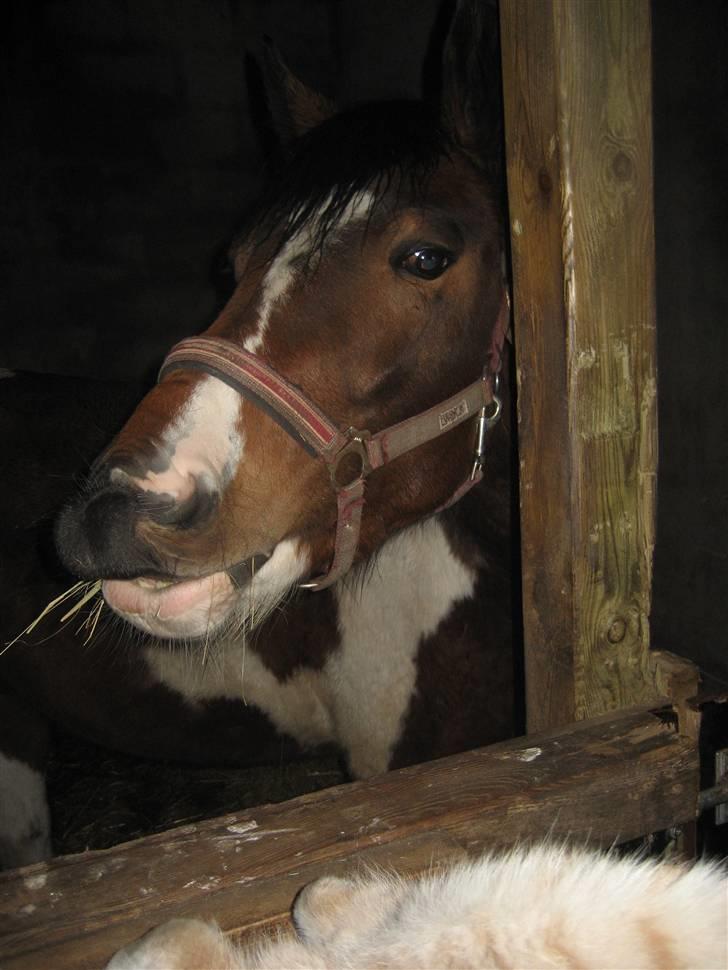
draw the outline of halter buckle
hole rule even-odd
[[[367,441],[371,436],[369,431],[360,431],[350,426],[345,433],[348,440],[333,457],[328,463],[329,471],[333,487],[337,491],[348,487],[360,479],[365,478],[371,473],[372,467],[367,446]]]

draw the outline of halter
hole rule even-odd
[[[509,317],[509,299],[504,292],[491,346],[489,363],[480,378],[455,395],[427,410],[376,433],[350,428],[342,431],[303,393],[255,355],[222,338],[203,336],[187,338],[175,345],[165,359],[160,370],[159,381],[172,370],[181,368],[202,371],[219,379],[264,410],[306,451],[326,463],[337,502],[337,523],[332,561],[326,574],[300,586],[313,590],[321,590],[331,585],[348,571],[353,561],[359,541],[366,478],[377,469],[419,446],[438,437],[477,414],[477,437],[473,465],[468,476],[439,511],[451,506],[481,480],[487,431],[498,421],[502,410],[498,390],[501,354]]]

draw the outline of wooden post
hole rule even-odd
[[[659,693],[649,652],[649,620],[655,521],[656,445],[656,378],[650,20],[648,0],[500,0],[519,409],[520,483],[528,727],[532,731],[651,699]]]

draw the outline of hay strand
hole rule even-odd
[[[96,580],[90,587],[82,598],[73,605],[61,618],[60,622],[64,623],[79,611],[83,605],[96,596],[101,589],[102,584],[102,580]]]
[[[6,643],[2,651],[0,651],[0,656],[23,637],[31,633],[40,622],[49,614],[73,597],[78,595],[80,599],[60,618],[60,623],[64,624],[73,616],[88,602],[100,592],[102,585],[101,579],[91,582],[79,581],[48,603],[38,616],[14,638]],[[97,607],[90,616],[95,617],[92,630],[86,642],[94,632],[103,603],[102,599]]]

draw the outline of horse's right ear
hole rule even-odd
[[[502,110],[498,10],[496,0],[457,0],[443,54],[442,69],[441,117],[443,125],[453,139],[475,164],[494,175],[499,172],[502,162]]]
[[[336,113],[336,105],[323,95],[311,89],[293,74],[285,63],[278,50],[267,36],[264,40],[263,78],[268,104],[274,128],[282,144],[286,145],[295,138],[325,121]]]

